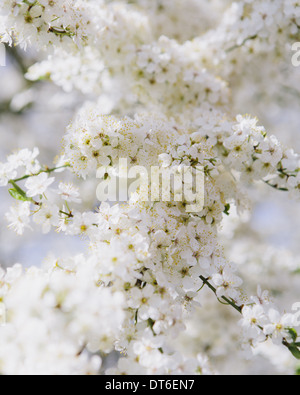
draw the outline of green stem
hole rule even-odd
[[[39,173],[35,174],[27,175],[17,179],[8,181],[11,183],[14,182],[14,183],[22,181],[31,177],[34,177],[39,175],[43,173],[47,173],[49,174],[57,170],[70,167],[71,166],[67,164],[67,165],[62,166],[49,169],[41,170]]]
[[[290,191],[286,188],[282,188],[277,185],[272,184],[270,181],[264,181],[264,183],[273,188],[279,191],[286,192]]]
[[[22,188],[17,185],[15,181],[11,180],[8,182],[13,186],[15,191],[21,195],[27,201],[29,201],[34,204],[38,206],[40,206],[40,203],[36,202],[34,199],[30,198],[27,197],[26,193]]]
[[[71,211],[69,213],[65,212],[62,210],[59,211],[59,212],[64,215],[65,215],[69,218],[73,218],[74,217]]]
[[[239,306],[232,300],[227,299],[229,298],[224,297],[220,298],[226,302],[226,304],[227,304],[231,306],[237,311],[241,314],[242,314],[242,312],[243,306]],[[200,277],[200,278],[203,282],[206,285],[213,291],[216,296],[217,292],[216,288],[213,287],[205,277],[201,276]]]
[[[257,35],[253,35],[253,36],[247,38],[242,42],[243,43],[239,45],[235,45],[229,48],[224,52],[229,53],[236,49],[243,47],[248,41],[254,40],[258,37]]]

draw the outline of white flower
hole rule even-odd
[[[276,137],[274,136],[270,136],[270,138],[260,143],[259,148],[261,152],[259,156],[260,160],[264,163],[270,163],[272,167],[276,167],[282,159],[283,153],[282,149]]]
[[[134,287],[130,293],[130,298],[128,303],[130,307],[138,310],[138,314],[141,319],[143,320],[147,320],[150,316],[149,310],[151,305],[151,297],[152,297],[154,293],[154,289],[152,286],[148,285],[142,290],[139,290],[135,288]]]
[[[59,216],[59,208],[55,205],[53,205],[43,204],[41,209],[34,214],[33,219],[34,222],[42,225],[42,230],[44,234],[49,233],[51,229],[52,226],[59,226],[60,217]]]
[[[13,229],[18,235],[22,235],[24,233],[24,229],[26,228],[30,228],[29,223],[30,225],[30,203],[28,202],[24,202],[20,203],[19,201],[15,207],[11,207],[9,212],[5,215],[7,220],[9,223],[9,228]]]
[[[96,230],[95,224],[96,226],[98,221],[96,216],[97,215],[91,212],[87,212],[82,214],[80,213],[75,213],[74,216],[72,223],[69,227],[68,232],[75,235],[85,235],[90,234],[97,231]]]
[[[72,184],[70,184],[60,183],[58,192],[62,199],[63,200],[68,202],[81,203],[79,189],[77,188]]]
[[[265,318],[265,312],[262,306],[258,305],[254,305],[256,306],[246,306],[244,307],[242,312],[243,316],[243,320],[241,322],[242,326],[246,329],[254,328],[258,329],[259,326],[262,325]]]
[[[12,163],[4,163],[6,164],[1,163],[0,166],[0,186],[7,186],[9,181],[15,179],[17,176],[17,172],[15,169],[15,165]]]
[[[282,315],[278,311],[274,309],[270,309],[268,313],[268,317],[270,322],[271,323],[264,326],[264,331],[265,335],[267,335],[272,336],[272,340],[277,344],[280,344],[285,336],[287,336],[287,330],[288,328],[292,328],[294,325],[294,317],[292,314],[288,314]]]
[[[47,174],[46,173],[42,173],[37,176],[31,177],[26,181],[25,186],[27,189],[27,196],[30,197],[34,197],[38,195],[43,195],[51,184],[55,181],[55,178],[49,178]]]
[[[213,281],[217,288],[217,295],[219,298],[224,296],[228,298],[235,299],[238,297],[238,292],[236,288],[240,287],[243,283],[243,281],[229,270],[225,268],[222,274],[215,274],[213,277]]]
[[[289,187],[297,189],[300,189],[300,173],[299,173],[295,176],[293,176],[289,177],[289,178],[287,183]]]
[[[144,332],[140,340],[133,342],[132,348],[135,354],[139,357],[140,363],[143,367],[149,367],[153,366],[159,369],[164,362],[164,358],[165,358],[159,349],[163,346],[164,340],[162,336],[154,336],[151,331],[147,329]]]
[[[35,174],[39,172],[41,167],[40,166],[39,161],[38,163],[37,158],[39,155],[39,150],[36,146],[32,151],[28,149],[24,149],[20,150],[17,154],[11,155],[7,158],[8,162],[14,166],[16,168],[23,166],[24,166],[26,170],[26,174]]]
[[[251,299],[256,305],[259,305],[264,306],[270,304],[270,299],[269,292],[267,291],[263,291],[261,287],[259,285],[257,288],[257,296],[252,296]]]
[[[289,171],[293,171],[299,167],[299,156],[295,153],[293,149],[288,149],[290,150],[285,150],[283,154],[283,158],[281,162],[284,170]]]

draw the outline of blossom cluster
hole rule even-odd
[[[15,38],[20,46],[26,48],[31,44],[37,44],[42,47],[47,46],[59,46],[72,40],[76,43],[84,42],[87,38],[86,26],[91,23],[89,16],[86,12],[84,2],[68,1],[52,1],[51,4],[46,0],[37,1],[33,0],[25,1],[21,0],[15,1],[8,1],[4,0],[1,9],[1,19],[5,28],[1,33],[5,41],[12,42]]]
[[[52,262],[42,269],[32,268],[24,274],[21,265],[16,265],[5,272],[1,269],[1,299],[5,302],[7,325],[1,327],[1,373],[9,375],[17,373],[22,375],[43,374],[57,375],[72,374],[93,374],[98,373],[101,366],[101,359],[96,353],[100,350],[108,352],[112,349],[114,340],[124,320],[123,305],[124,301],[122,293],[113,293],[107,288],[100,287],[93,278],[93,263],[84,261],[84,265],[80,265],[84,257],[78,256],[70,262],[62,262],[62,268],[59,261]]]
[[[215,371],[205,354],[188,355],[178,347],[179,338],[188,332],[187,323],[206,307],[205,289],[220,302],[241,315],[234,318],[242,350],[252,354],[265,345],[274,344],[300,360],[296,314],[285,313],[291,306],[280,307],[259,286],[257,296],[248,295],[242,270],[228,256],[221,233],[225,217],[231,217],[234,208],[241,217],[247,211],[251,197],[249,187],[253,185],[288,192],[291,198],[300,201],[300,159],[293,149],[286,148],[250,115],[232,115],[230,89],[235,92],[233,77],[242,78],[243,61],[234,62],[234,56],[248,50],[253,58],[266,54],[272,57],[281,40],[298,34],[299,5],[295,1],[247,0],[236,2],[212,0],[208,6],[194,0],[132,1],[128,2],[83,0],[51,1],[6,0],[0,5],[1,41],[44,50],[48,56],[31,67],[26,75],[29,80],[51,80],[65,91],[84,96],[82,105],[67,127],[63,140],[63,151],[53,167],[40,165],[38,148],[18,150],[0,165],[0,186],[9,186],[9,193],[16,202],[6,215],[9,228],[21,235],[28,229],[35,228],[45,235],[53,231],[74,238],[81,237],[89,248],[84,254],[68,257],[50,256],[40,268],[31,268],[25,272],[18,265],[0,273],[0,300],[5,307],[5,324],[0,327],[0,372],[5,374],[37,372],[51,374],[97,374],[101,372],[101,356],[117,351],[121,357],[105,372],[116,374],[209,374]],[[205,179],[205,203],[202,212],[188,214],[185,202],[143,201],[138,188],[124,205],[96,202],[97,171],[101,167],[103,179],[119,174],[119,158],[128,160],[131,166],[143,166],[148,169],[159,164],[164,168],[203,167]],[[95,193],[94,201],[87,199],[83,191],[88,182],[92,183]],[[248,47],[250,42],[255,46],[252,52]]]

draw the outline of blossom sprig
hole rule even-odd
[[[291,40],[297,41],[299,12],[299,4],[293,0],[285,1],[275,1],[269,0],[262,2],[258,0],[250,1],[244,0],[238,3],[233,3],[227,10],[222,21],[217,29],[212,29],[205,35],[196,39],[197,48],[205,51],[201,57],[205,57],[206,62],[210,61],[212,67],[217,66],[219,72],[227,74],[227,78],[234,75],[238,75],[246,63],[263,54],[278,57],[284,53],[284,49],[282,43]],[[223,65],[222,69],[220,68],[221,62]],[[224,61],[227,65],[224,67]],[[243,56],[239,56],[242,52]]]
[[[81,203],[78,191],[73,185],[60,182],[58,191],[55,191],[55,195],[59,195],[63,200],[68,212],[66,212],[62,206],[60,210],[53,202],[53,206],[49,205],[45,196],[46,192],[55,181],[55,177],[48,177],[53,173],[60,173],[71,166],[66,161],[62,160],[61,164],[51,168],[47,167],[41,167],[37,159],[39,153],[36,148],[31,152],[28,150],[21,150],[16,154],[9,156],[7,163],[2,164],[3,173],[1,175],[1,179],[2,185],[10,184],[13,187],[9,189],[10,195],[18,202],[17,206],[11,209],[6,216],[9,222],[9,227],[15,229],[18,234],[22,234],[25,228],[29,228],[30,217],[31,213],[30,208],[31,203],[37,211],[33,212],[35,222],[39,223],[44,222],[43,229],[45,233],[50,231],[51,225],[58,225],[59,214],[71,219],[73,216],[72,211],[69,207],[68,202]],[[25,180],[25,187],[22,188],[19,183]],[[5,171],[6,167],[10,169],[10,174]],[[11,175],[15,179],[8,179]],[[26,174],[21,177],[21,173]],[[45,216],[40,216],[43,212]],[[18,172],[20,176],[17,176]]]
[[[296,330],[292,327],[295,323],[295,316],[288,314],[281,316],[278,310],[274,308],[268,303],[263,303],[261,299],[257,298],[253,298],[253,301],[249,304],[238,306],[235,301],[224,296],[222,296],[220,302],[221,303],[232,307],[244,317],[241,321],[241,325],[245,331],[244,336],[245,345],[247,341],[246,339],[249,335],[248,343],[251,347],[264,341],[269,338],[273,339],[276,343],[280,343],[287,347],[295,358],[300,359],[300,343],[296,341],[299,337]],[[200,276],[201,279],[204,285],[208,286],[214,293],[217,297],[217,289],[211,284],[207,278]]]
[[[54,182],[55,178],[48,178],[48,174],[55,172],[59,172],[71,166],[68,164],[63,165],[52,168],[45,167],[44,169],[41,168],[37,173],[33,174],[27,174],[21,177],[15,179],[11,179],[7,181],[3,180],[3,183],[7,183],[12,185],[13,189],[9,189],[9,192],[14,199],[21,201],[28,201],[38,205],[40,204],[32,199],[38,195],[43,195],[50,185]],[[17,183],[26,180],[25,186],[28,192],[25,192]],[[19,167],[17,165],[14,170],[15,170]],[[12,157],[10,157],[10,160],[13,160]],[[30,165],[31,167],[32,163],[31,161]],[[20,166],[24,165],[24,163]]]

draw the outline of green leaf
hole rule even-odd
[[[19,187],[15,181],[11,180],[9,182],[13,187],[13,189],[10,189],[9,192],[12,197],[17,200],[24,201],[31,201],[32,199],[27,197],[26,193]]]
[[[288,331],[290,335],[292,338],[294,345],[297,340],[298,336],[298,335],[297,331],[293,328],[288,328]]]
[[[225,215],[229,216],[230,212],[231,205],[229,204],[228,203],[225,207],[224,214],[227,214]]]
[[[288,345],[290,346],[288,347],[290,351],[295,358],[300,360],[300,351],[296,345],[294,344],[290,344],[292,345]]]
[[[17,200],[22,201],[30,201],[30,200],[23,191],[21,194],[18,190],[14,189],[9,189],[9,192],[12,197]]]

